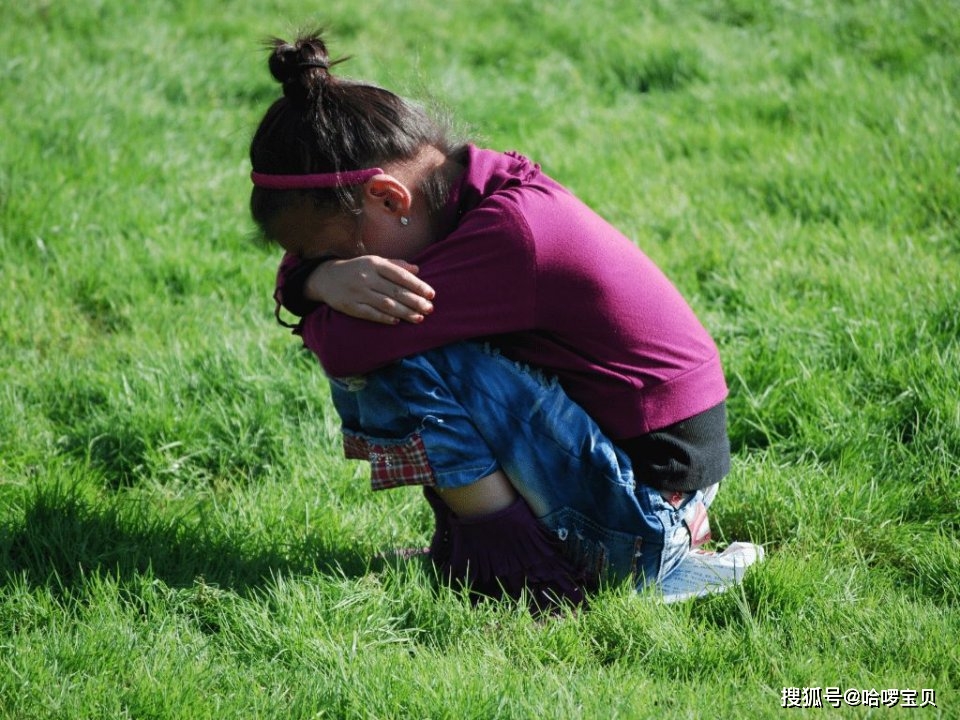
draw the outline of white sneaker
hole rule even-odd
[[[733,542],[723,552],[707,551],[700,549],[693,549],[669,575],[658,583],[665,603],[672,603],[713,593],[723,592],[741,582],[748,567],[763,560],[764,552],[762,546],[744,542]]]

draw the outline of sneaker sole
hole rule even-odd
[[[723,592],[741,583],[748,567],[763,560],[764,552],[762,546],[744,542],[734,542],[722,552],[692,550],[677,567],[665,578],[658,583],[664,602],[669,604],[685,600]]]

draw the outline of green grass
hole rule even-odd
[[[935,689],[937,707],[913,711],[919,717],[958,717],[960,677],[960,239],[960,11],[949,0],[694,0],[690,2],[330,2],[320,8],[290,0],[224,3],[28,0],[4,4],[0,41],[0,605],[0,718],[432,717],[489,718],[780,717],[783,687]],[[764,543],[769,557],[736,592],[669,608],[615,586],[601,591],[589,612],[540,623],[509,603],[472,609],[419,564],[375,560],[391,548],[427,542],[430,514],[415,492],[369,493],[364,467],[340,459],[337,421],[316,363],[273,323],[270,296],[277,253],[250,241],[246,148],[254,126],[275,93],[259,44],[265,37],[319,24],[329,26],[333,53],[355,56],[341,70],[388,85],[455,116],[466,134],[494,148],[523,150],[629,234],[673,277],[719,342],[727,373],[734,466],[715,507],[713,523],[721,538]],[[804,716],[885,716],[898,711],[827,707]]]

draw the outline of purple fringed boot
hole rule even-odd
[[[461,518],[452,513],[432,489],[426,488],[424,492],[438,521],[429,553],[442,576],[452,582],[469,588],[474,601],[487,597],[496,599],[505,595],[518,600],[525,589],[530,599],[532,613],[538,614],[556,609],[565,604],[579,606],[585,603],[583,579],[574,566],[562,554],[558,542],[534,516],[526,502],[521,497],[508,507],[490,514],[473,518]]]

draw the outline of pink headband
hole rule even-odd
[[[297,190],[330,188],[362,184],[372,177],[385,171],[379,168],[368,168],[364,169],[335,173],[306,174],[298,175],[294,174],[284,175],[251,172],[251,178],[254,185],[261,188],[279,190]]]

